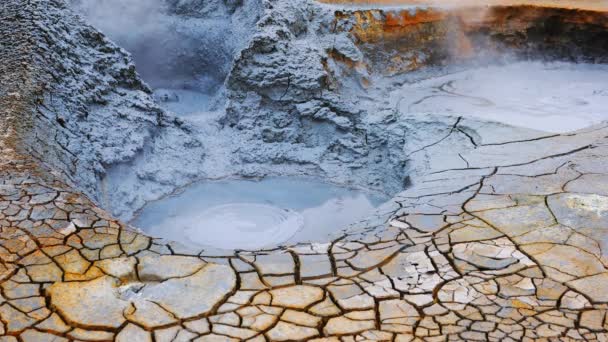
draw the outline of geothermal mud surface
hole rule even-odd
[[[276,178],[268,178],[260,181],[246,180],[228,180],[202,183],[190,186],[182,192],[175,195],[146,205],[132,223],[152,236],[165,238],[183,243],[190,246],[202,246],[231,249],[252,249],[304,242],[326,242],[350,225],[370,216],[378,205],[387,200],[385,197],[339,187],[326,183],[300,179]]]
[[[489,65],[456,72],[445,75],[432,76],[427,79],[407,84],[395,91],[391,92],[391,96],[399,97],[398,109],[401,114],[423,114],[427,113],[468,116],[541,131],[560,133],[577,130],[608,119],[608,66],[592,64],[525,62],[518,62],[504,65]]]

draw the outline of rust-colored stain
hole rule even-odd
[[[432,9],[425,10],[419,9],[414,11],[404,10],[392,10],[388,11],[372,10],[359,10],[349,13],[337,13],[336,18],[338,20],[350,17],[354,19],[356,24],[352,32],[361,42],[373,42],[381,40],[390,41],[409,35],[417,35],[422,37],[418,32],[422,30],[427,26],[440,26],[448,17],[450,13]]]
[[[388,7],[344,9],[336,12],[336,23],[349,22],[350,32],[363,47],[367,46],[369,59],[380,58],[380,64],[373,63],[369,66],[384,74],[390,75],[415,70],[446,57],[459,60],[474,58],[481,51],[488,52],[498,48],[492,40],[491,36],[525,37],[531,29],[545,28],[552,25],[564,28],[574,26],[582,29],[603,30],[608,27],[608,7],[605,11],[555,6],[546,2],[537,2],[533,4],[525,2],[493,2],[483,6],[476,2],[466,2],[458,6],[415,7],[401,8]],[[372,5],[377,2],[341,1],[338,3],[363,4]],[[480,36],[487,37],[480,42],[473,37]],[[518,44],[516,40],[506,44]],[[412,2],[421,5],[426,3]]]
[[[430,9],[427,10],[423,9],[418,9],[414,11],[404,10],[393,12],[387,12],[384,26],[386,31],[390,30],[393,28],[400,28],[406,26],[439,21],[443,20],[447,17],[447,13],[442,11]]]
[[[452,13],[461,20],[465,29],[475,29],[483,27],[496,31],[508,29],[524,29],[529,27],[538,22],[545,22],[549,20],[558,20],[563,24],[586,25],[608,28],[608,11],[602,12],[576,9],[552,8],[533,5],[526,5],[522,6],[499,6],[487,8],[465,8],[456,10]]]
[[[427,6],[449,8],[476,7],[483,6],[510,6],[508,7],[529,5],[550,8],[556,8],[575,9],[599,11],[608,11],[608,2],[601,0],[577,0],[573,1],[553,0],[487,0],[483,1],[475,0],[316,0],[322,3],[352,5],[379,6]]]

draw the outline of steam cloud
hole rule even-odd
[[[199,12],[199,16],[187,15],[177,15],[173,12],[176,7],[167,0],[72,0],[73,7],[85,17],[87,21],[133,55],[138,71],[149,84],[154,87],[185,88],[199,90],[205,92],[212,92],[222,84],[228,71],[238,40],[233,38],[230,14],[214,11],[211,17]],[[196,0],[186,2],[200,7],[200,3],[210,3]],[[217,0],[214,4],[223,6],[223,2]]]

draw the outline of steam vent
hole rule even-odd
[[[604,0],[369,0],[0,0],[0,341],[328,341],[608,341],[608,3]]]

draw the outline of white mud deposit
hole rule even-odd
[[[159,88],[154,91],[154,98],[162,108],[168,111],[184,117],[198,115],[205,112],[210,108],[211,96],[207,94],[197,91],[182,89],[175,89]]]
[[[551,132],[571,130],[605,119],[598,110],[605,102],[605,68],[597,66],[562,64],[555,70],[536,63],[517,63],[505,66],[475,67],[451,75],[438,70],[388,76],[380,72],[388,66],[374,61],[389,56],[379,47],[360,45],[350,31],[357,22],[351,14],[337,19],[335,7],[306,0],[189,0],[119,1],[72,0],[77,11],[109,37],[97,39],[100,51],[112,50],[111,57],[123,59],[131,72],[117,70],[116,84],[140,84],[130,96],[96,88],[84,93],[92,99],[82,107],[89,117],[80,118],[70,110],[61,110],[71,116],[59,118],[71,129],[57,139],[65,149],[61,167],[95,201],[121,219],[128,220],[147,203],[163,197],[188,184],[205,179],[283,177],[308,177],[394,195],[416,182],[417,177],[437,169],[468,168],[469,162],[462,156],[483,145],[538,138]],[[98,71],[84,73],[64,76],[66,103],[72,93],[104,79]],[[125,51],[110,42],[109,38],[132,53],[143,84]],[[83,160],[88,172],[70,168],[71,159]],[[93,29],[75,20],[85,32]],[[533,83],[524,81],[533,75],[538,80]],[[95,65],[84,59],[82,65]],[[146,84],[157,90],[153,94]],[[585,76],[590,84],[581,81]]]
[[[471,116],[483,120],[496,121],[511,125],[549,132],[562,133],[584,128],[608,119],[608,65],[563,63],[519,62],[505,65],[492,65],[434,77],[418,82],[405,85],[391,94],[403,97],[398,106],[400,112],[406,114],[422,114],[426,113]]]
[[[177,241],[190,246],[208,246],[227,249],[253,249],[276,246],[284,243],[313,242],[324,242],[350,224],[370,216],[379,204],[387,200],[387,198],[356,190],[339,187],[325,183],[307,180],[283,178],[270,178],[259,181],[231,180],[203,182],[189,187],[179,194],[148,204],[131,223],[141,228],[150,235]]]

